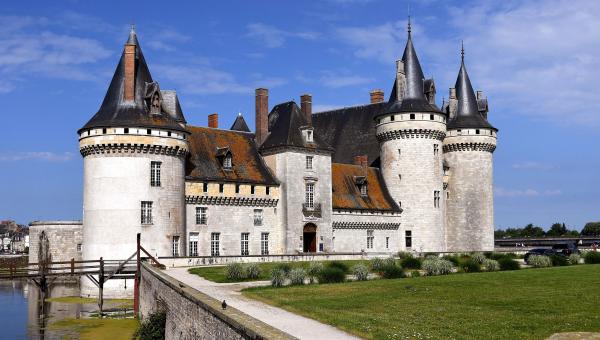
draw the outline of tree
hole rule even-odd
[[[546,236],[552,236],[556,237],[565,235],[568,231],[564,223],[554,223],[551,227],[546,234]]]
[[[583,236],[600,236],[600,222],[588,222],[584,227],[581,232],[582,237]]]
[[[543,229],[530,223],[522,229],[522,236],[525,237],[541,237],[545,235],[545,233]]]

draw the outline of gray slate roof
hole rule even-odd
[[[250,130],[242,115],[241,116],[241,112],[236,118],[230,129],[231,130],[239,131],[244,132],[250,132]]]

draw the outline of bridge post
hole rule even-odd
[[[98,302],[99,308],[99,312],[100,318],[102,318],[103,312],[103,295],[104,275],[104,261],[102,257],[100,259],[100,264],[99,281],[98,279],[99,286],[98,284],[99,290],[99,298]]]
[[[137,237],[136,258],[136,272],[134,278],[134,316],[135,318],[139,318],[139,292],[140,270],[140,248],[141,234],[137,233],[136,239]]]

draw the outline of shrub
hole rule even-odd
[[[498,261],[492,259],[488,259],[486,258],[482,265],[484,270],[489,272],[494,271],[498,271],[500,268]]]
[[[287,275],[287,274],[283,269],[275,267],[271,272],[271,285],[274,287],[281,287],[284,285]]]
[[[387,263],[383,268],[381,274],[383,278],[388,279],[402,278],[406,277],[406,276],[402,268],[396,264]]]
[[[328,267],[333,268],[338,268],[344,272],[344,273],[348,273],[349,269],[348,265],[346,263],[338,261],[333,261],[328,264]]]
[[[357,281],[366,281],[368,278],[369,271],[367,266],[363,264],[356,264],[352,269],[352,271],[355,276]]]
[[[600,262],[600,252],[589,251],[584,255],[584,259],[586,264],[599,264]]]
[[[290,272],[292,268],[290,264],[288,263],[279,263],[275,268],[282,270],[286,275]]]
[[[479,264],[483,264],[486,259],[487,259],[485,255],[482,253],[476,252],[478,253],[473,253],[470,258]]]
[[[549,256],[539,255],[531,255],[528,260],[528,263],[532,266],[536,268],[551,267],[552,265],[552,261]]]
[[[568,257],[565,256],[561,254],[555,254],[550,257],[553,266],[566,266],[570,264],[569,261]]]
[[[412,257],[414,256],[409,252],[403,251],[399,251],[398,254],[399,259],[413,258]]]
[[[479,272],[481,271],[481,267],[479,263],[473,259],[469,258],[461,262],[460,267],[464,272],[470,273],[475,272]]]
[[[516,270],[520,269],[520,266],[518,262],[508,257],[501,257],[498,261],[500,268],[500,270],[504,271],[507,270]]]
[[[447,256],[443,256],[442,259],[449,261],[455,266],[459,266],[461,261],[459,257],[455,255],[445,255]]]
[[[248,278],[255,279],[259,278],[261,274],[261,270],[259,265],[256,263],[252,263],[246,266],[246,277]]]
[[[335,283],[344,282],[345,278],[346,275],[344,271],[338,267],[332,266],[327,266],[320,272],[318,277],[319,283]]]
[[[380,258],[373,258],[371,261],[371,270],[375,272],[381,272],[384,265],[384,260]]]
[[[445,259],[433,258],[428,258],[423,261],[422,265],[422,269],[429,275],[444,275],[452,273],[453,263]]]
[[[165,339],[166,311],[158,311],[151,314],[139,325],[133,336],[134,339],[151,340],[160,340]]]
[[[323,269],[323,263],[321,262],[311,262],[309,265],[307,273],[310,283],[314,283],[319,274]]]
[[[502,253],[492,252],[491,254],[490,252],[489,258],[492,259],[499,261],[501,259],[505,258],[512,259],[517,258],[517,255],[513,253]]]
[[[235,263],[235,262],[227,265],[226,269],[227,275],[227,279],[235,281],[238,281],[243,280],[247,278],[247,274],[244,267],[241,263]]]
[[[303,285],[306,277],[306,271],[302,268],[295,268],[290,271],[289,275],[290,279],[292,285]]]
[[[574,265],[578,265],[580,261],[581,257],[579,254],[571,254],[568,259],[570,263],[570,264]]]
[[[412,271],[410,276],[413,277],[420,277],[421,275],[420,271],[416,270]]]
[[[402,268],[409,269],[420,269],[421,267],[421,261],[419,258],[409,257],[408,257],[401,260],[401,264]]]

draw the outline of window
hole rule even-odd
[[[305,188],[305,203],[307,208],[313,208],[314,206],[314,183],[306,183]]]
[[[478,129],[476,129],[476,134],[479,135],[480,134],[480,130]]]
[[[406,248],[411,248],[412,246],[412,232],[410,230],[406,230],[405,233],[405,244]]]
[[[232,168],[232,157],[231,153],[227,153],[223,160],[223,168],[228,170]]]
[[[211,256],[220,256],[220,241],[219,243],[220,237],[220,233],[211,233]]]
[[[268,185],[265,190],[266,190],[266,195],[270,195],[270,188]]]
[[[237,184],[235,186],[235,193],[238,194],[239,194],[240,190],[240,186],[241,185]]]
[[[198,256],[198,247],[199,233],[190,233],[189,240],[189,256]]]
[[[393,115],[390,116],[390,121],[395,121],[395,116]]]
[[[261,233],[261,255],[268,255],[269,253],[269,248],[268,244],[269,233]]]
[[[263,210],[261,209],[254,209],[254,226],[262,226],[263,222]]]
[[[152,224],[152,206],[153,202],[149,201],[142,201],[141,204],[141,223],[144,224]]]
[[[150,135],[151,133],[151,129],[147,129],[147,135]]]
[[[415,119],[415,114],[410,114],[410,119],[413,120]]]
[[[462,135],[462,130],[460,129],[458,129],[457,132],[458,135]]]
[[[374,238],[374,231],[372,230],[367,230],[367,249],[371,249],[373,248]]]
[[[248,248],[249,240],[249,233],[241,233],[241,255],[244,256],[248,256],[249,254],[249,246]]]
[[[207,224],[207,207],[196,207],[196,224],[205,225]]]
[[[203,183],[203,192],[206,193],[208,192],[208,183]]]
[[[171,137],[171,131],[168,131],[167,134],[168,137]]]
[[[306,156],[306,169],[308,170],[312,170],[313,168],[313,156]]]
[[[172,256],[176,257],[179,256],[179,243],[180,237],[178,236],[173,236],[172,239]]]
[[[434,191],[434,206],[435,208],[439,208],[440,206],[440,191]]]
[[[78,252],[82,252],[82,244],[80,243],[79,244],[78,243],[76,247],[77,251]]]
[[[251,185],[251,194],[254,195],[255,193],[255,186],[253,185]]]
[[[401,156],[402,152],[401,154],[401,149],[398,149],[398,155]]]
[[[401,209],[402,207],[402,202],[400,201],[398,201],[398,205]]]
[[[124,133],[127,134],[129,133],[129,128],[124,128]]]
[[[107,133],[107,129],[105,128],[102,129],[102,134],[106,134]]]
[[[219,185],[219,193],[223,193],[224,191],[224,185],[225,184],[221,183]]]
[[[434,115],[432,114],[430,114],[430,120],[434,120]]]
[[[151,163],[151,175],[150,173],[151,185],[153,187],[160,187],[161,185],[161,162],[157,162],[153,161]]]
[[[448,190],[446,193],[446,199],[449,199],[450,195]]]
[[[367,188],[367,184],[366,182],[364,183],[359,186],[360,190],[361,196],[365,196],[364,197],[368,196]]]
[[[434,155],[438,155],[439,151],[439,144],[434,144],[433,147]]]
[[[306,133],[307,139],[306,137],[307,141],[308,142],[312,142],[313,140],[313,135],[311,130],[307,130]]]
[[[401,182],[402,178],[402,175],[400,174],[398,174],[399,179]]]
[[[389,249],[389,237],[386,237],[385,241],[386,249]]]

